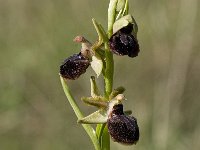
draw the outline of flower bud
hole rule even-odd
[[[63,78],[73,80],[77,79],[81,74],[85,73],[87,68],[89,67],[90,63],[88,59],[89,58],[84,57],[80,52],[79,54],[75,54],[64,60],[64,61],[60,67],[60,74]]]
[[[128,116],[124,115],[123,109],[123,105],[121,104],[116,104],[118,105],[114,105],[112,110],[107,121],[108,129],[109,132],[113,140],[117,142],[122,144],[129,145],[136,144],[139,139],[139,127],[138,127],[136,118],[132,117],[133,116]]]

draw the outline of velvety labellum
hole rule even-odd
[[[124,56],[122,55],[128,55],[130,57],[134,57],[138,56],[139,51],[139,45],[137,39],[132,34],[133,26],[134,25],[130,24],[128,26],[121,29],[119,31],[112,35],[110,39],[109,40],[109,45],[112,52],[118,55]]]
[[[64,78],[68,79],[73,80],[77,79],[81,74],[85,73],[87,68],[88,68],[90,64],[89,60],[85,57],[81,55],[81,53],[77,54],[75,54],[64,60],[63,64],[60,67],[60,75]]]
[[[136,118],[135,118],[132,116],[126,116],[123,111],[123,106],[122,104],[118,104],[113,107],[113,110],[109,116],[109,118],[107,122],[108,128],[108,130],[113,140],[117,142],[122,144],[129,145],[136,144],[139,139],[139,127],[138,127]]]

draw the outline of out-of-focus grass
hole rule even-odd
[[[106,17],[108,1],[96,0],[86,0],[82,1],[76,0],[59,0],[55,1],[51,0],[0,0],[0,113],[0,150],[64,150],[93,149],[93,148],[84,130],[76,122],[76,118],[65,97],[61,87],[58,75],[59,65],[64,58],[79,51],[80,46],[71,41],[77,35],[83,35],[95,42],[97,36],[91,22],[91,18],[94,17],[106,27]],[[130,10],[133,14],[139,26],[139,33],[138,35],[141,51],[138,58],[133,59],[126,57],[119,57],[115,56],[115,77],[114,86],[116,87],[121,85],[126,87],[126,96],[128,100],[124,103],[126,109],[132,109],[139,122],[141,134],[140,140],[136,146],[123,146],[116,143],[112,142],[112,148],[118,150],[124,149],[151,150],[189,150],[187,149],[195,150],[199,149],[200,145],[199,141],[200,137],[200,71],[199,50],[200,46],[199,15],[199,2],[195,0],[160,1],[156,0],[148,1],[130,0]],[[89,68],[88,72],[76,81],[70,82],[70,86],[82,110],[87,114],[92,111],[80,101],[80,97],[89,95],[89,76],[94,73]]]

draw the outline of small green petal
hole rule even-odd
[[[121,86],[122,87],[119,87],[113,90],[110,96],[109,97],[110,100],[117,96],[119,94],[120,94],[124,93],[125,89],[125,88]]]

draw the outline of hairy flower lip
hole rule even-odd
[[[133,30],[133,24],[129,23],[126,27],[121,28],[119,31],[120,32],[127,34],[131,34],[131,33]]]
[[[140,51],[138,42],[136,38],[133,34],[132,36],[133,25],[131,24],[130,24],[127,26],[122,28],[114,34],[113,34],[109,40],[109,42],[110,50],[115,54],[120,55],[118,56],[128,55],[130,57],[134,57],[138,56],[139,51]]]
[[[89,67],[90,63],[88,59],[88,58],[85,57],[80,53],[76,54],[75,54],[71,56],[64,60],[64,61],[60,67],[60,74],[63,78],[73,80],[77,79],[79,76],[86,72],[86,69]]]
[[[109,117],[107,121],[108,129],[109,134],[110,132],[111,137],[114,141],[122,144],[129,145],[136,144],[139,139],[139,127],[138,127],[136,118],[135,118],[132,116],[126,116],[123,111],[123,106],[122,104],[118,104],[114,106],[112,111],[109,115]]]

